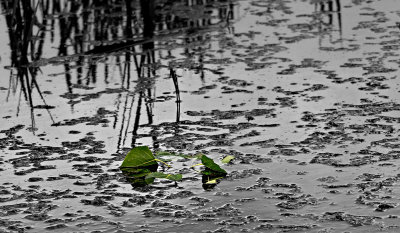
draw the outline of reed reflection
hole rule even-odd
[[[63,76],[67,93],[71,96],[78,96],[83,90],[90,90],[102,82],[108,85],[116,70],[121,85],[115,101],[117,110],[114,116],[113,128],[119,131],[118,149],[123,148],[129,140],[132,148],[137,142],[138,138],[146,136],[138,133],[141,126],[154,124],[153,107],[154,109],[156,72],[159,66],[158,61],[173,61],[173,54],[177,52],[175,48],[163,49],[170,41],[183,41],[178,45],[185,50],[184,54],[190,59],[197,59],[196,64],[187,68],[195,71],[205,81],[204,53],[208,48],[208,32],[225,27],[230,27],[229,23],[234,17],[233,10],[234,4],[230,1],[183,0],[179,1],[144,0],[111,0],[107,1],[47,0],[30,1],[20,0],[0,0],[6,21],[10,40],[11,58],[11,68],[10,82],[15,86],[9,89],[9,94],[16,93],[17,86],[30,107],[32,118],[32,128],[35,128],[33,111],[36,107],[46,108],[53,122],[53,118],[50,113],[50,107],[42,94],[38,80],[38,73],[41,67],[51,64],[62,66],[63,71],[56,75]],[[181,100],[178,77],[176,70],[182,68],[179,64],[168,67],[176,98],[176,116],[175,122],[178,126],[181,120],[180,109]],[[57,57],[42,58],[53,47],[57,48]],[[80,103],[80,99],[70,99],[68,103],[73,114],[76,105]],[[43,103],[42,105],[34,105],[33,92],[39,95]],[[148,115],[145,123],[139,123],[144,120],[140,114],[144,112]],[[157,137],[151,136],[154,143],[154,148],[158,147]],[[98,80],[101,76],[105,80]],[[164,51],[168,57],[163,56]]]
[[[337,40],[342,40],[342,21],[341,4],[341,0],[321,0],[319,1],[314,1],[314,6],[316,14],[321,14],[322,17],[319,19],[318,28],[319,33],[322,34],[326,31],[329,31],[329,43],[333,43]],[[321,48],[323,39],[320,35],[319,44]],[[338,32],[338,38],[335,38],[333,32]]]
[[[43,51],[45,33],[43,29],[47,23],[47,19],[42,16],[47,15],[49,8],[49,1],[40,1],[33,5],[27,1],[10,1],[2,0],[1,6],[4,13],[8,30],[10,50],[11,50],[10,87],[8,91],[7,102],[11,93],[15,94],[19,88],[19,99],[17,109],[17,116],[19,115],[22,95],[30,107],[31,123],[30,129],[34,134],[36,129],[34,108],[45,108],[54,124],[54,120],[50,112],[51,106],[47,105],[46,101],[43,95],[36,77],[40,68],[30,66],[30,62],[38,60],[42,57]],[[35,105],[33,100],[34,88],[44,104],[42,105]]]

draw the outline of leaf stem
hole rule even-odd
[[[154,160],[162,163],[168,167],[170,168],[172,167],[163,161],[158,159],[154,159]]]
[[[193,165],[189,168],[192,168],[196,166],[200,166],[205,164],[200,163],[198,164]]]

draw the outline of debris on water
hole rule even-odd
[[[321,219],[325,220],[336,221],[344,221],[354,226],[359,226],[370,225],[374,224],[376,219],[382,219],[379,217],[367,216],[363,216],[353,215],[342,212],[327,212],[322,215]]]

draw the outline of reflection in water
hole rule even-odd
[[[320,23],[319,21],[318,27],[319,33],[321,33],[325,31],[329,31],[329,43],[334,43],[335,41],[334,40],[332,31],[336,31],[339,33],[338,38],[340,41],[342,38],[342,23],[341,4],[340,0],[324,0],[322,1],[316,1],[314,2],[315,12],[320,14],[325,17],[320,18]],[[322,45],[322,37],[321,36],[319,42],[320,48]],[[335,30],[335,26],[337,27]]]
[[[36,14],[45,15],[47,14],[49,9],[48,5],[49,1],[40,1],[35,5],[31,5],[31,3],[27,1],[9,1],[3,0],[1,2],[1,6],[4,12],[10,41],[11,58],[10,81],[10,86],[7,98],[7,102],[11,91],[15,94],[19,85],[20,91],[17,112],[17,117],[19,113],[22,94],[30,107],[31,119],[31,129],[34,134],[36,129],[34,115],[34,108],[45,108],[49,114],[50,118],[55,123],[49,109],[52,107],[48,106],[44,98],[36,78],[39,68],[30,66],[29,58],[33,61],[40,59],[42,54],[45,34],[45,30],[41,30],[47,25],[47,19],[44,17],[36,17]],[[44,105],[34,105],[33,98],[33,91],[35,88]],[[34,31],[34,26],[40,30]]]
[[[207,33],[224,25],[230,29],[229,21],[234,19],[233,9],[234,5],[232,1],[183,0],[179,1],[141,0],[132,1],[126,0],[100,1],[89,0],[85,1],[47,0],[32,1],[18,0],[0,0],[9,31],[11,54],[11,67],[10,84],[14,82],[14,87],[9,89],[10,92],[18,87],[31,108],[32,128],[34,128],[34,107],[46,108],[53,120],[48,106],[41,91],[36,77],[40,67],[48,64],[63,65],[64,71],[60,75],[64,75],[67,94],[72,97],[68,103],[73,114],[74,106],[82,102],[72,96],[78,96],[82,89],[90,90],[98,84],[98,77],[104,77],[104,83],[109,84],[109,78],[116,74],[111,71],[119,70],[121,86],[115,101],[117,110],[114,116],[113,129],[119,129],[118,150],[123,148],[131,136],[130,147],[135,147],[142,118],[140,113],[145,109],[148,125],[153,124],[153,111],[155,96],[155,86],[156,72],[159,66],[156,60],[173,58],[172,52],[175,48],[169,41],[183,41],[178,46],[183,47],[186,58],[193,60],[197,57],[197,62],[195,66],[173,62],[169,65],[171,81],[174,85],[176,101],[176,124],[179,128],[181,97],[176,69],[185,68],[193,69],[203,81],[205,77],[203,64],[205,49],[209,47],[209,37]],[[42,58],[42,53],[47,52],[44,41],[50,41],[58,50],[57,57]],[[34,88],[44,104],[36,107],[32,96]],[[167,48],[168,58],[163,57],[160,48]],[[157,137],[152,135],[153,147],[158,148]],[[137,81],[135,87],[131,87],[132,81]],[[12,74],[17,70],[17,75]]]
[[[176,123],[179,123],[180,119],[180,103],[181,103],[179,87],[178,77],[174,69],[170,68],[170,77],[173,81],[175,89],[176,99],[176,106],[177,104],[176,111]]]

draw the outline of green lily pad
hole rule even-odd
[[[155,165],[157,164],[156,160],[149,148],[146,146],[140,146],[132,149],[126,156],[121,166],[121,168],[127,167],[130,168],[141,167],[145,167]]]
[[[211,170],[216,173],[225,174],[227,174],[227,172],[223,169],[211,159],[206,156],[207,155],[202,155],[201,160],[203,165],[207,168]]]
[[[236,157],[229,155],[227,156],[221,160],[221,162],[227,164],[228,163]]]
[[[146,179],[153,178],[161,178],[168,179],[174,181],[181,181],[182,179],[182,174],[167,174],[160,172],[155,172],[148,174],[146,177]]]

